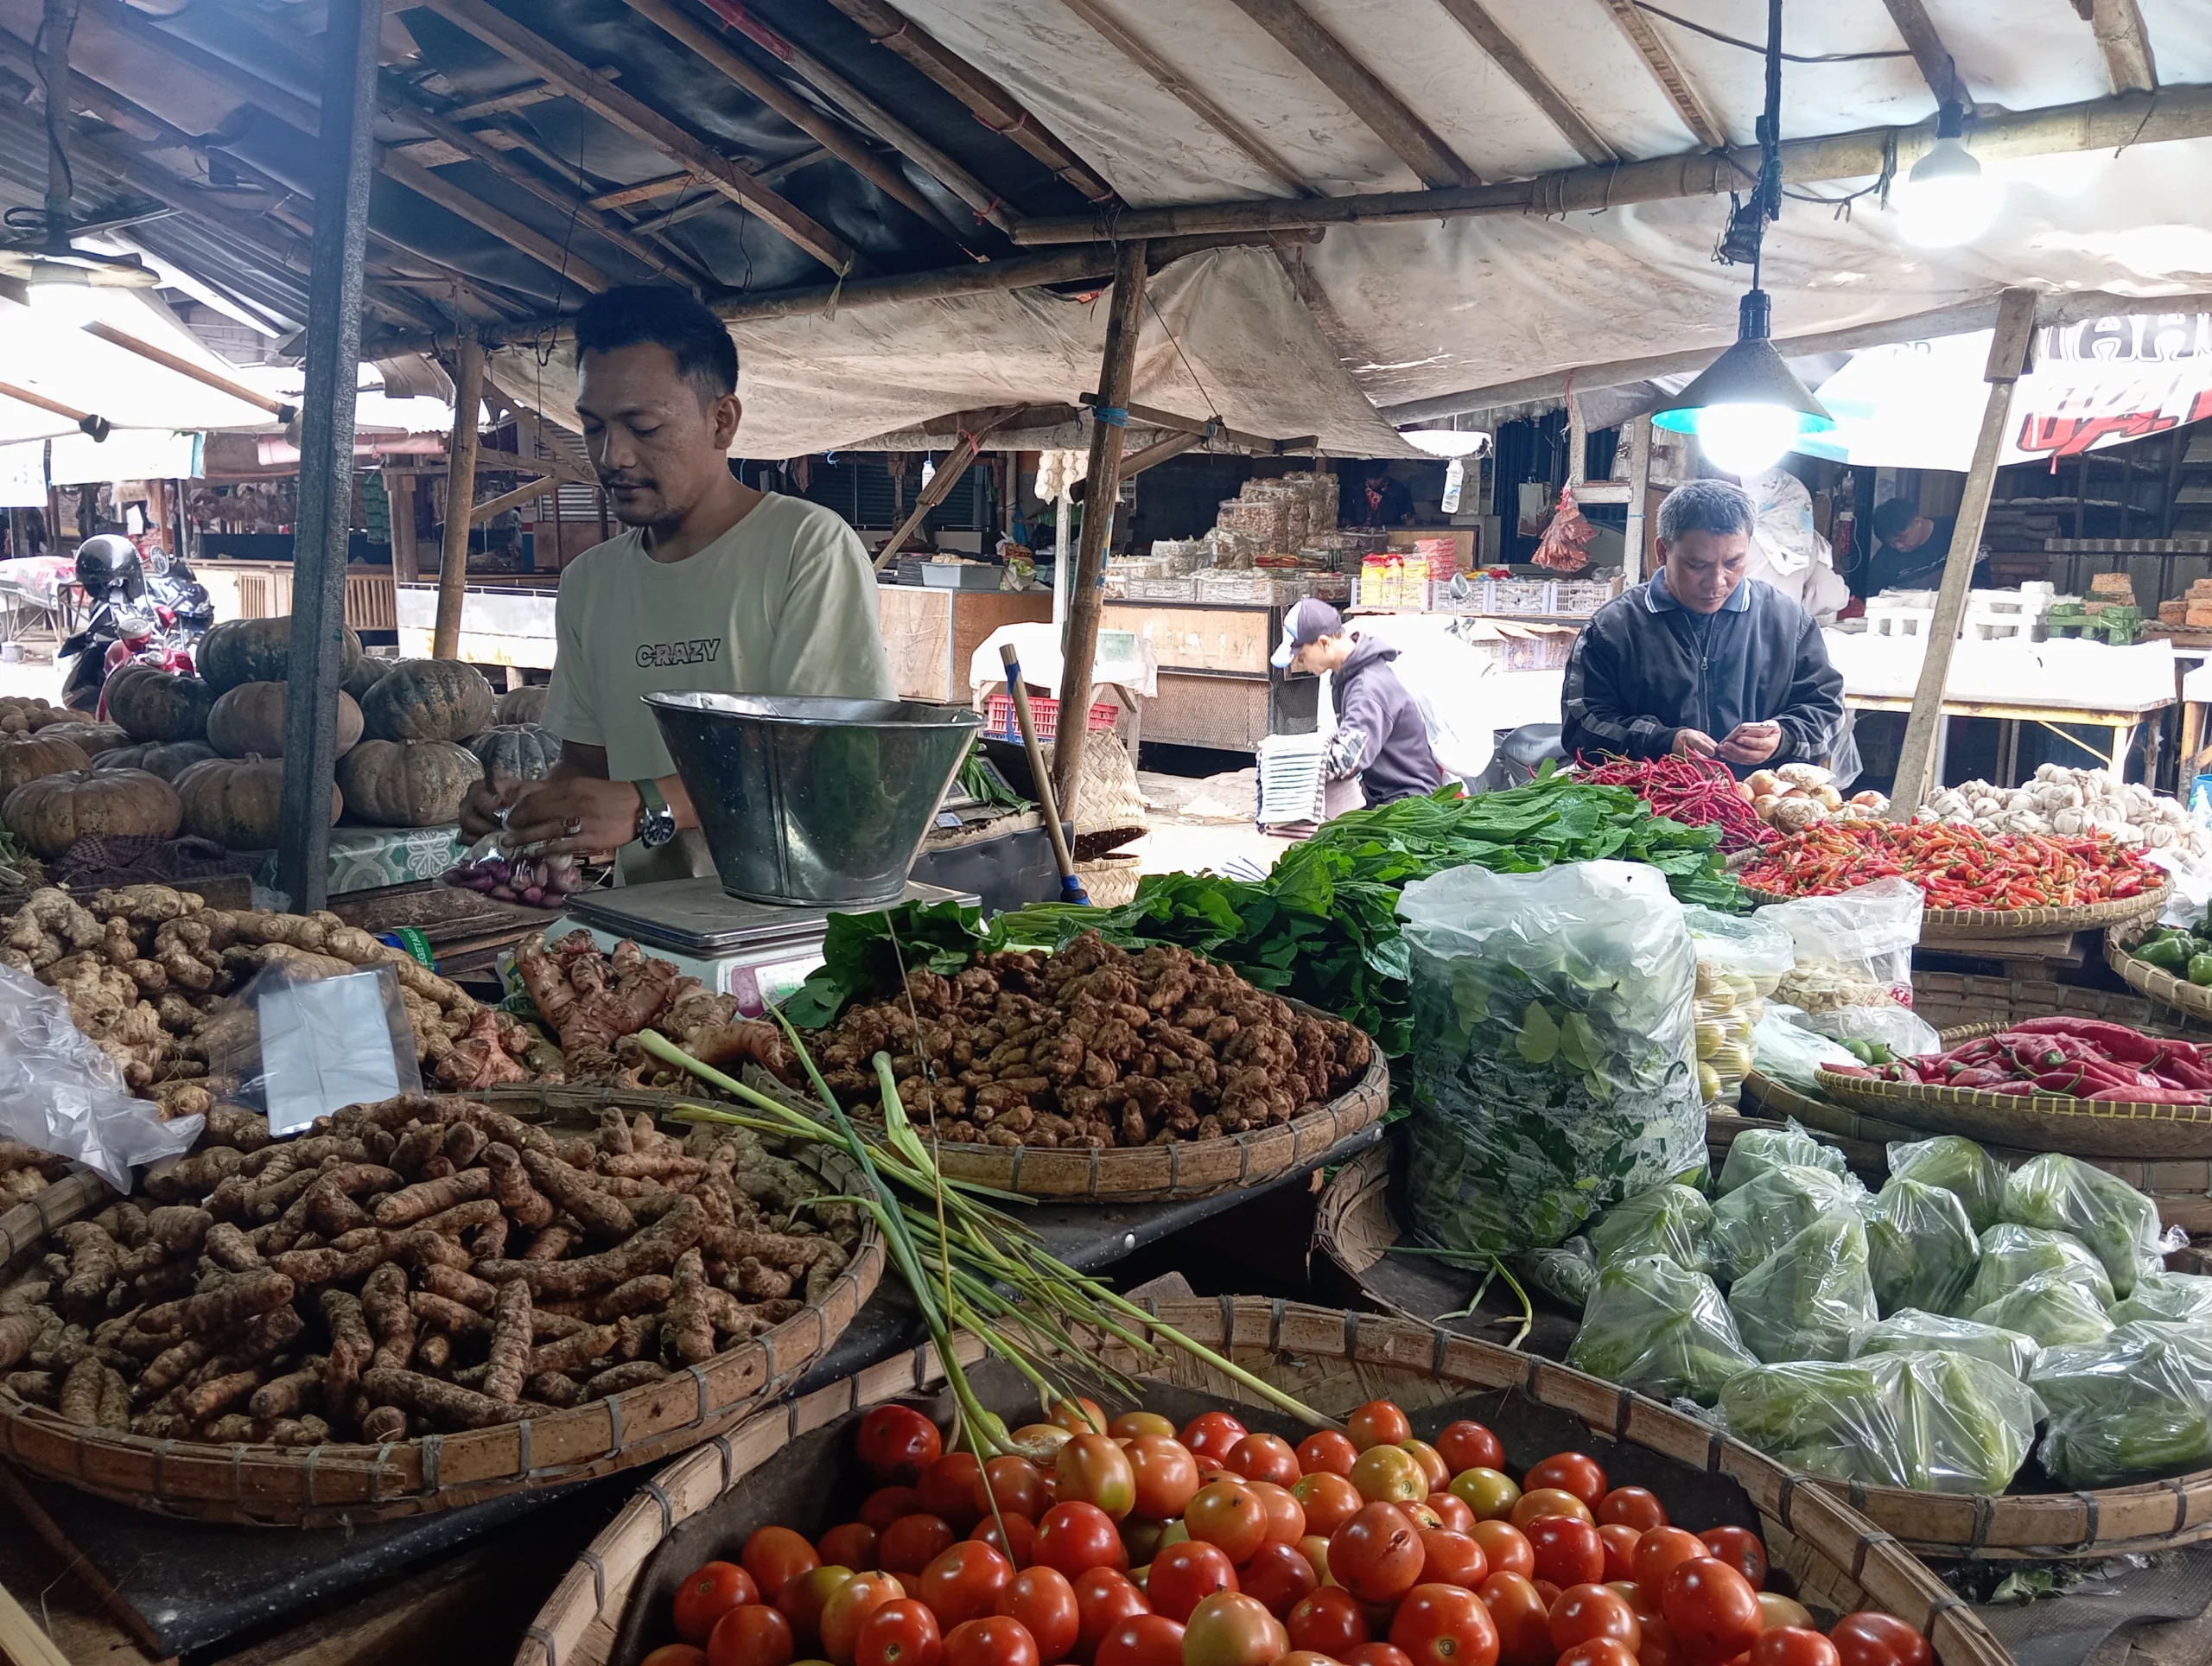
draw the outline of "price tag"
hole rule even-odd
[[[264,1103],[272,1134],[294,1134],[345,1105],[387,1100],[400,1092],[399,1063],[394,1056],[384,981],[389,970],[372,969],[263,991],[257,1002]]]

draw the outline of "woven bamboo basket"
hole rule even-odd
[[[2212,1023],[2212,989],[2195,985],[2135,957],[2131,951],[2134,944],[2145,935],[2152,923],[2146,920],[2107,932],[2105,950],[2107,963],[2126,982],[2165,1008],[2175,1009],[2191,1019]]]
[[[0,1214],[0,1268],[10,1267],[56,1228],[83,1213],[98,1211],[117,1195],[100,1177],[88,1170],[78,1170],[50,1184],[28,1200]]]
[[[1982,1090],[1868,1080],[1822,1068],[1816,1077],[1822,1091],[1840,1104],[1908,1124],[1921,1134],[1956,1133],[1995,1145],[2093,1158],[2161,1160],[2212,1158],[2212,1105],[2094,1102],[2055,1095],[2006,1096]]]
[[[870,1222],[849,1264],[818,1301],[766,1332],[666,1380],[543,1416],[499,1427],[387,1443],[294,1447],[160,1440],[74,1424],[0,1389],[0,1453],[33,1472],[158,1515],[242,1525],[336,1527],[454,1509],[516,1491],[544,1490],[664,1460],[727,1429],[784,1392],[830,1346],[872,1294],[884,1267],[881,1239]],[[47,1194],[0,1218],[0,1242],[27,1251],[42,1243],[46,1231],[102,1207],[114,1194],[93,1176],[79,1174],[48,1189],[75,1195],[49,1203]],[[857,1191],[862,1180],[851,1162],[831,1150],[798,1150],[791,1160],[816,1171],[829,1194]],[[41,1227],[33,1235],[18,1218],[29,1210]]]
[[[2174,1548],[2212,1537],[2212,1470],[2183,1477],[2101,1491],[1968,1497],[1844,1483],[1806,1477],[1923,1555],[1978,1560],[2088,1560]],[[1449,1313],[1461,1324],[1484,1324],[1484,1316],[1456,1319],[1479,1279],[1469,1273],[1396,1283],[1379,1293],[1376,1272],[1402,1230],[1389,1207],[1385,1154],[1378,1150],[1341,1170],[1325,1191],[1318,1205],[1315,1244],[1371,1304],[1427,1329]],[[1563,1354],[1577,1325],[1540,1309],[1529,1344],[1540,1352]],[[1405,1297],[1415,1290],[1436,1304],[1431,1313],[1413,1312]],[[1649,1403],[1627,1389],[1606,1386],[1623,1405]],[[1442,1267],[1429,1257],[1389,1257],[1427,1269]],[[1531,1361],[1531,1375],[1560,1370]],[[1692,1423],[1707,1438],[1719,1440],[1703,1423]]]
[[[1972,975],[1916,970],[1913,975],[1914,1011],[1940,1030],[1989,1023],[2006,1025],[2031,1018],[2061,1014],[2107,1020],[2156,1033],[2171,1034],[2197,1041],[2212,1041],[2212,1021],[2199,1023],[2138,993],[2063,984],[2046,977]]]
[[[1923,934],[1954,940],[2055,936],[2079,930],[2122,925],[2141,919],[2155,919],[2172,891],[2171,880],[2137,896],[2090,904],[2005,910],[1928,908],[1923,912]],[[1761,906],[1796,900],[1746,886],[1751,900]]]
[[[2007,1666],[2011,1658],[1973,1610],[1898,1543],[1828,1492],[1805,1485],[1764,1456],[1662,1406],[1568,1369],[1428,1326],[1261,1298],[1166,1300],[1154,1308],[1161,1319],[1323,1412],[1339,1415],[1375,1397],[1395,1399],[1425,1437],[1457,1415],[1478,1417],[1497,1431],[1516,1467],[1569,1446],[1590,1451],[1615,1480],[1655,1490],[1677,1521],[1700,1529],[1727,1523],[1758,1530],[1770,1554],[1774,1589],[1787,1586],[1815,1611],[1885,1610],[1929,1636],[1941,1666]],[[750,1529],[774,1520],[817,1532],[860,1502],[848,1460],[852,1424],[864,1408],[886,1398],[929,1395],[939,1386],[933,1355],[925,1351],[817,1392],[664,1468],[578,1559],[528,1630],[515,1666],[628,1666],[669,1637],[667,1616],[676,1586],[700,1561],[733,1554]],[[1157,1372],[1140,1372],[1133,1357],[1108,1357],[1146,1383],[1145,1404],[1179,1420],[1226,1403],[1250,1427],[1297,1437],[1303,1428],[1219,1373],[1173,1352]],[[1005,1372],[982,1396],[1004,1414],[1021,1405],[1021,1393]],[[976,1373],[979,1390],[995,1372]]]

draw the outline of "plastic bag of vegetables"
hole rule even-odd
[[[2044,1467],[2063,1486],[2088,1488],[2197,1469],[2212,1462],[2212,1345],[2192,1327],[2146,1320],[2122,1326],[2095,1343],[2045,1350],[2028,1380],[2047,1407],[2050,1416],[2039,1453]]]
[[[2041,1408],[2034,1393],[2012,1374],[1982,1359],[1961,1353],[1939,1351],[1878,1354],[1841,1363],[1809,1362],[1763,1365],[1738,1374],[1721,1390],[1718,1408],[1727,1431],[1784,1463],[1840,1480],[1959,1494],[1997,1493],[2005,1490],[2030,1450]]]
[[[1792,1118],[1783,1129],[1744,1129],[1732,1140],[1715,1187],[1717,1195],[1725,1196],[1774,1168],[1794,1166],[1823,1168],[1840,1177],[1847,1173],[1845,1155],[1834,1147],[1822,1144]]]
[[[1975,1321],[2025,1333],[2046,1348],[2100,1341],[2113,1326],[2107,1313],[2080,1282],[2060,1272],[2038,1273],[1986,1306],[1974,1309],[1970,1315]]]
[[[2072,1234],[2005,1223],[1981,1235],[1980,1256],[1972,1281],[1953,1311],[1968,1317],[2034,1276],[2047,1273],[2057,1274],[2080,1285],[2101,1309],[2110,1307],[2114,1296],[2102,1263]]]
[[[1985,1360],[2024,1380],[2042,1351],[2039,1343],[2026,1334],[1942,1314],[1907,1308],[1891,1314],[1868,1332],[1859,1344],[1859,1357],[1878,1354],[1943,1351],[1965,1354]]]
[[[1700,1092],[1708,1104],[1732,1100],[1754,1059],[1753,1031],[1764,1013],[1765,997],[1794,964],[1794,945],[1787,932],[1754,918],[1726,915],[1693,906],[1684,912],[1696,959],[1694,1011]]]
[[[1704,1167],[1705,1112],[1696,1078],[1692,1002],[1695,966],[1680,906],[1656,868],[1607,861],[1568,864],[1535,873],[1497,873],[1470,865],[1406,885],[1401,897],[1415,1040],[1408,1072],[1408,1198],[1412,1225],[1446,1248],[1494,1254],[1557,1244],[1599,1210]]]
[[[1850,1358],[1860,1336],[1878,1321],[1877,1300],[1870,1275],[1866,1231],[1856,1212],[1847,1211],[1824,1217],[1807,1226],[1730,1288],[1726,1303],[1745,1345],[1766,1363]]]
[[[1863,1190],[1854,1182],[1823,1168],[1801,1165],[1788,1165],[1770,1170],[1724,1197],[1714,1207],[1711,1251],[1716,1275],[1729,1282],[1744,1277],[1801,1230],[1823,1217],[1841,1211]]]
[[[2145,1320],[2194,1324],[2212,1330],[2212,1277],[2171,1272],[2161,1269],[2142,1274],[2129,1296],[2109,1309],[2115,1326]]]
[[[2035,1158],[2014,1172],[2007,1180],[2005,1197],[2005,1218],[2018,1224],[2071,1232],[2103,1263],[2116,1296],[2128,1296],[2142,1270],[2157,1264],[2163,1252],[2161,1228],[2156,1207],[2150,1199],[2115,1176],[2068,1154],[2053,1153]]]
[[[1906,1307],[1947,1313],[1962,1298],[1976,1271],[1980,1244],[1961,1203],[1953,1192],[1911,1180],[1891,1178],[1866,1211],[1870,1267],[1877,1298],[1885,1314]]]
[[[1662,1400],[1682,1396],[1709,1405],[1727,1380],[1758,1362],[1745,1346],[1720,1291],[1708,1276],[1682,1268],[1663,1256],[1645,1256],[1611,1263],[1600,1270],[1581,1326],[1567,1353],[1568,1364]]]
[[[1885,1149],[1891,1176],[1941,1186],[1958,1195],[1977,1234],[1984,1233],[2002,1220],[2006,1171],[2004,1165],[1969,1138],[1945,1134],[1919,1141],[1890,1143]]]
[[[1866,1062],[1843,1045],[1810,1028],[1802,1010],[1770,1001],[1754,1031],[1755,1064],[1762,1075],[1805,1095],[1821,1096],[1816,1072],[1821,1065],[1853,1065]]]
[[[1578,1234],[1557,1247],[1532,1250],[1515,1258],[1516,1269],[1524,1280],[1577,1313],[1584,1312],[1595,1287],[1599,1268],[1588,1239]]]
[[[1713,1218],[1712,1206],[1700,1192],[1680,1183],[1670,1183],[1621,1202],[1598,1218],[1588,1228],[1587,1240],[1599,1266],[1643,1255],[1664,1255],[1690,1271],[1711,1271],[1709,1240]]]

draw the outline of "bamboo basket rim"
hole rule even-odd
[[[2177,1477],[2102,1489],[1994,1495],[1960,1495],[1849,1483],[1793,1470],[1791,1476],[1840,1499],[1919,1554],[1979,1561],[2089,1559],[2171,1548],[2212,1539],[2212,1468]],[[1333,1177],[1319,1199],[1314,1242],[1361,1287],[1363,1296],[1423,1329],[1460,1337],[1396,1308],[1366,1288],[1362,1272],[1348,1260],[1339,1226],[1356,1207],[1387,1192],[1387,1151],[1367,1152]],[[1624,1404],[1657,1405],[1624,1386],[1605,1383]],[[2111,1532],[2113,1525],[2152,1523],[2140,1531]],[[1712,1439],[1739,1444],[1715,1431]]]
[[[1999,938],[2015,936],[2036,936],[2125,923],[2159,912],[2174,888],[2171,878],[2133,897],[2107,900],[2097,903],[2007,910],[1925,908],[1923,916],[1923,932],[1953,938]],[[1802,900],[1768,892],[1746,885],[1745,890],[1758,906]]]
[[[2212,990],[2191,983],[2135,957],[2131,947],[2147,932],[2149,923],[2139,922],[2126,928],[2107,932],[2105,944],[2105,958],[2109,968],[2132,988],[2152,1000],[2194,1018],[2212,1020]]]
[[[882,1239],[872,1219],[862,1218],[861,1241],[820,1300],[761,1333],[655,1383],[514,1423],[382,1443],[335,1442],[305,1448],[163,1440],[73,1424],[0,1388],[0,1453],[35,1473],[112,1501],[171,1517],[251,1526],[339,1527],[460,1508],[512,1492],[549,1489],[661,1460],[715,1435],[787,1390],[834,1343],[874,1292],[886,1264]],[[54,1228],[104,1206],[113,1192],[94,1175],[73,1176],[47,1192],[75,1186],[77,1196],[41,1210],[47,1193],[0,1218],[12,1260],[26,1211],[42,1228],[22,1249],[33,1248]],[[859,1191],[859,1170],[841,1151],[807,1147],[789,1154],[839,1193]]]
[[[1815,1074],[1821,1088],[1848,1105],[1878,1110],[1885,1103],[1905,1107],[1966,1108],[1994,1112],[2019,1112],[2061,1122],[2077,1122],[2088,1127],[2134,1123],[2203,1127],[2212,1137],[2212,1105],[2086,1100],[2056,1094],[2005,1095],[1986,1090],[1868,1080],[1821,1066]]]
[[[1440,1379],[1469,1392],[1516,1391],[1538,1405],[1572,1415],[1597,1434],[1734,1481],[1764,1523],[1777,1523],[1879,1606],[1931,1639],[1940,1666],[2010,1666],[2012,1657],[1967,1601],[1950,1591],[1894,1534],[1867,1520],[1832,1490],[1813,1485],[1751,1447],[1656,1402],[1560,1364],[1428,1325],[1271,1298],[1228,1295],[1141,1300],[1147,1312],[1205,1345],[1224,1352],[1288,1355],[1382,1367]],[[663,1468],[577,1558],[525,1631],[514,1666],[601,1666],[640,1574],[676,1526],[708,1509],[793,1440],[880,1402],[934,1388],[944,1377],[934,1346],[925,1346],[791,1402],[783,1415],[756,1418]],[[1135,1356],[1119,1344],[1108,1351],[1117,1367],[1145,1375]],[[983,1351],[964,1334],[955,1342],[958,1358],[971,1364]]]

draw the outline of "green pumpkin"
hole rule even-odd
[[[279,682],[255,682],[240,685],[222,694],[214,703],[207,720],[207,736],[216,751],[231,759],[257,754],[264,758],[280,757],[284,753],[288,684]],[[338,696],[337,749],[340,756],[360,741],[364,720],[357,703],[341,691]]]
[[[445,741],[398,741],[374,739],[363,741],[338,761],[336,776],[346,805],[357,820],[382,826],[435,827],[454,821],[468,791],[483,778],[480,764],[466,747]]]
[[[495,723],[501,727],[543,724],[550,690],[549,684],[528,684],[510,689],[498,696],[495,711]]]
[[[216,697],[216,691],[200,677],[175,675],[148,665],[124,665],[109,677],[104,692],[109,717],[125,730],[134,741],[162,742],[200,740],[205,734],[208,713]]]
[[[499,772],[520,781],[543,780],[559,760],[562,742],[546,728],[532,724],[496,726],[470,738],[466,743],[482,765],[487,778]]]
[[[288,680],[292,619],[289,615],[279,618],[226,620],[209,628],[194,652],[200,675],[219,694],[248,682]],[[357,674],[363,653],[359,637],[350,627],[344,632],[340,683]]]
[[[393,741],[461,741],[493,726],[496,701],[488,683],[474,666],[454,660],[422,659],[399,662],[372,686],[361,705],[369,738]]]
[[[251,756],[239,760],[217,758],[194,764],[173,782],[181,805],[181,829],[186,834],[213,840],[235,850],[264,850],[276,848],[279,842],[283,766],[281,760]],[[330,821],[334,825],[342,811],[344,799],[334,783],[330,792]]]
[[[175,783],[180,775],[194,765],[219,756],[217,750],[202,740],[188,740],[167,742],[146,742],[122,747],[101,754],[91,766],[100,771],[125,768],[141,770]]]

